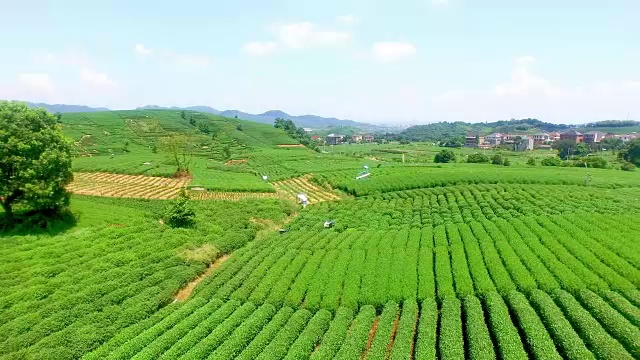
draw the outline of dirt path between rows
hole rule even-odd
[[[186,286],[179,290],[174,298],[174,301],[183,301],[187,299],[191,294],[194,289],[201,281],[212,273],[216,269],[229,259],[230,255],[224,255],[214,261],[202,274],[187,284]]]
[[[364,350],[362,354],[361,355],[361,360],[366,358],[370,349],[375,335],[377,331],[378,325],[380,320],[380,316],[376,316],[369,333],[369,337]]]

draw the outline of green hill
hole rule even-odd
[[[185,141],[186,155],[190,160],[193,179],[192,186],[199,186],[214,190],[239,191],[274,191],[271,185],[263,182],[255,170],[245,165],[224,165],[231,159],[246,159],[249,154],[261,150],[267,150],[271,156],[278,156],[277,152],[285,152],[277,145],[294,145],[299,143],[283,131],[272,126],[200,112],[168,110],[134,110],[63,114],[62,119],[63,132],[74,142],[74,170],[86,172],[106,172],[163,176],[172,176],[176,171],[176,164],[163,144],[166,139],[178,136]],[[312,152],[307,149],[299,149],[305,152]]]

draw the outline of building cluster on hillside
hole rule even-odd
[[[635,133],[620,135],[610,133],[606,134],[598,131],[591,131],[583,134],[575,130],[568,130],[563,132],[545,132],[533,134],[512,134],[494,133],[484,136],[472,132],[468,133],[465,139],[465,147],[478,148],[486,149],[503,145],[512,146],[515,151],[521,151],[532,150],[537,147],[541,148],[550,147],[553,142],[559,140],[569,140],[577,143],[596,144],[607,138],[618,138],[625,142],[636,139],[640,139],[640,133]]]
[[[369,143],[374,141],[374,135],[354,135],[350,137],[345,135],[335,134],[328,134],[325,139],[326,144],[330,145],[334,145],[341,144],[347,142],[361,143],[366,142],[364,143]],[[320,140],[322,138],[314,136],[313,139]]]

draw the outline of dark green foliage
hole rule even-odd
[[[311,149],[317,150],[317,147],[311,136],[306,133],[302,127],[296,127],[292,120],[288,120],[277,118],[274,123],[275,128],[284,130],[288,135],[297,140],[302,144]]]
[[[491,163],[495,165],[503,165],[504,161],[503,157],[500,155],[498,154],[496,154],[491,157]]]
[[[590,151],[587,145],[583,143],[577,143],[573,140],[555,140],[552,146],[553,148],[558,151],[558,155],[562,160],[566,160],[574,156],[586,156]]]
[[[636,166],[634,164],[625,161],[622,165],[621,168],[621,170],[626,171],[634,171],[636,170]]]
[[[575,160],[574,159],[573,166],[579,167],[596,168],[607,168],[608,164],[606,160],[604,158],[595,156],[587,156],[589,157],[585,157]]]
[[[505,133],[520,133],[527,130],[542,131],[560,131],[569,128],[567,125],[548,123],[533,118],[517,120],[513,119],[509,120],[505,120],[488,123],[445,122],[413,126],[403,131],[400,135],[401,136],[412,141],[446,141],[452,138],[463,138],[469,132],[488,134],[496,132]]]
[[[533,157],[529,157],[526,163],[527,165],[531,166],[535,166],[536,164],[536,158]]]
[[[197,124],[198,131],[199,131],[204,134],[210,134],[211,131],[207,123],[203,122]]]
[[[467,163],[489,163],[490,159],[485,155],[480,153],[475,153],[467,156]]]
[[[69,205],[69,195],[65,187],[70,183],[73,177],[71,170],[71,145],[63,135],[57,118],[43,109],[29,109],[25,103],[0,101],[0,204],[4,210],[6,218],[10,221],[13,216],[14,206],[21,206],[26,210],[56,212]]]
[[[195,225],[195,212],[190,208],[189,203],[189,198],[185,190],[183,188],[179,194],[177,199],[173,201],[172,206],[165,212],[164,219],[166,224],[172,227],[189,227]]]
[[[619,155],[620,158],[637,166],[640,166],[640,139],[629,141]]]
[[[509,158],[504,158],[504,160],[502,164],[504,166],[511,166],[511,160],[510,162]]]
[[[456,156],[454,152],[450,150],[441,150],[440,152],[435,155],[434,160],[435,163],[444,163],[455,162],[456,160]]]
[[[541,162],[542,166],[562,166],[563,163],[561,159],[557,157],[545,157]]]

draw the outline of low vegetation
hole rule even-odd
[[[70,190],[99,196],[71,195],[71,219],[43,229],[16,227],[0,232],[0,359],[8,359],[402,359],[462,358],[483,359],[635,359],[640,357],[640,225],[640,176],[615,169],[634,162],[634,143],[618,150],[623,163],[612,153],[570,155],[564,161],[549,149],[518,153],[506,150],[444,149],[432,144],[347,144],[330,148],[278,147],[305,142],[301,132],[282,121],[277,128],[190,111],[144,110],[62,115],[62,130],[72,139],[73,169],[80,170]],[[504,127],[547,126],[535,120],[492,124]],[[295,204],[300,193],[307,195],[309,206]],[[469,124],[449,124],[456,129]]]

